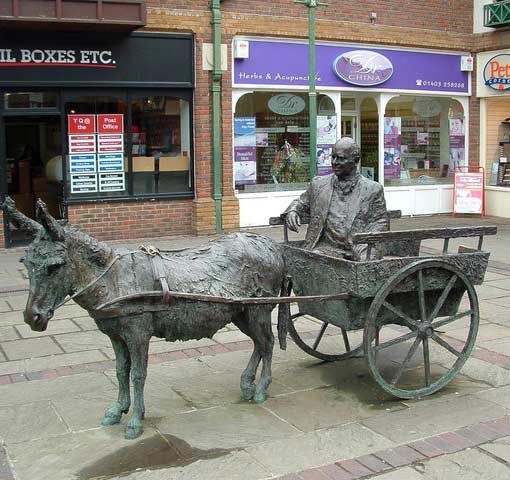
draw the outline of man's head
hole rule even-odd
[[[352,138],[348,137],[344,137],[337,141],[332,150],[332,165],[333,171],[337,177],[342,178],[350,176],[355,170],[360,159],[360,148]]]

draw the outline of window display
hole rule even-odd
[[[386,108],[384,128],[384,181],[387,186],[431,184],[453,184],[453,173],[456,167],[465,165],[465,135],[464,112],[459,102],[450,98],[418,97],[404,95],[391,99]]]

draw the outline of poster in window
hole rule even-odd
[[[323,144],[321,145],[331,144],[331,145],[335,143],[337,139],[337,117],[332,115],[333,116],[317,116],[317,144]]]
[[[328,175],[332,173],[332,168],[331,164],[332,158],[331,159],[332,151],[332,145],[317,145],[317,175],[322,176]]]
[[[236,161],[234,165],[235,181],[236,185],[255,184],[256,182],[256,162],[250,161]]]
[[[93,173],[87,174],[71,174],[71,193],[93,193],[97,192],[97,174]]]
[[[256,147],[256,121],[255,117],[238,117],[234,119],[234,147]]]
[[[70,174],[89,173],[96,173],[96,154],[70,154],[69,157]]]
[[[99,192],[110,192],[125,191],[125,173],[99,173]]]
[[[429,145],[429,133],[427,132],[417,132],[417,144],[420,145]]]
[[[401,117],[385,117],[384,122],[384,179],[400,179],[401,173],[401,122]]]
[[[259,147],[268,147],[269,145],[269,136],[268,132],[257,132],[256,135],[256,146]]]
[[[458,166],[463,166],[465,163],[465,132],[463,119],[449,119],[449,158],[448,175],[452,176]]]

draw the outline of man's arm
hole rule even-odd
[[[300,218],[310,214],[310,190],[311,186],[309,186],[307,190],[300,195],[300,197],[291,202],[287,209],[280,215],[282,219],[284,219],[289,229],[293,231],[297,232],[300,225]]]
[[[368,210],[369,217],[367,220],[367,232],[374,232],[389,231],[389,217],[387,212],[385,200],[384,195],[384,190],[382,186],[378,186],[378,189],[373,198],[371,202],[369,212]]]

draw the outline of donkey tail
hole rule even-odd
[[[290,303],[281,303],[278,307],[278,318],[277,325],[279,345],[281,350],[286,350],[287,344],[288,323],[290,320]],[[282,283],[281,295],[286,297],[290,295],[292,288],[292,282],[289,277],[285,277]]]

